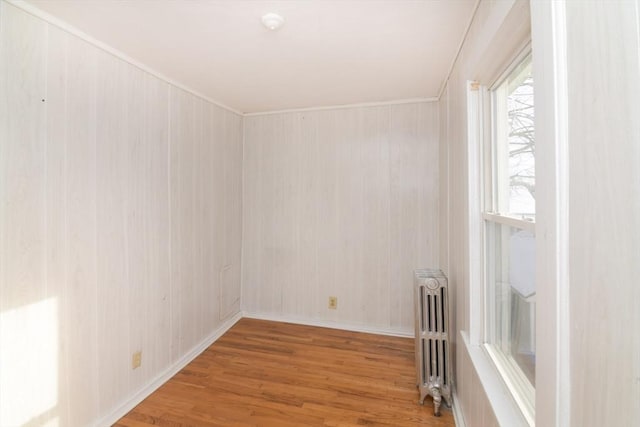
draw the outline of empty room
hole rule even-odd
[[[291,426],[570,427],[640,427],[640,0],[0,0],[0,427]]]

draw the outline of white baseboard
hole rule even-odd
[[[290,316],[268,313],[245,312],[242,317],[257,319],[274,321],[329,328],[382,335],[414,338],[414,333],[410,330],[371,327],[357,324],[353,324],[306,318],[301,318]]]
[[[130,411],[163,384],[176,374],[199,355],[207,348],[216,341],[238,321],[243,317],[240,311],[228,319],[208,336],[160,374],[153,380],[123,401],[109,413],[100,419],[95,424],[96,426],[105,427],[111,426]]]
[[[142,388],[124,400],[115,408],[96,422],[95,426],[111,426],[135,407],[204,351],[208,347],[216,341],[238,321],[244,317],[256,319],[267,320],[322,327],[391,336],[414,338],[413,331],[387,328],[377,328],[354,324],[350,324],[321,320],[262,313],[239,312],[227,320],[208,336]],[[464,423],[457,421],[463,417],[459,416],[456,420],[456,425],[464,427]],[[454,402],[454,417],[456,416],[457,406]]]
[[[452,409],[455,425],[457,427],[466,427],[464,416],[459,406],[459,402],[457,394],[455,389],[452,394],[453,401],[452,405]]]

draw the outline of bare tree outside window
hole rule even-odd
[[[507,101],[508,105],[508,116],[509,134],[508,139],[509,147],[510,211],[528,217],[535,215],[535,152],[533,80],[530,74],[509,94]]]

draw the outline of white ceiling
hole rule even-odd
[[[119,0],[28,0],[32,4],[175,81],[223,104],[243,112],[255,112],[310,107],[386,101],[437,96],[457,51],[475,4],[474,0]],[[285,18],[285,25],[276,33],[262,26],[260,19],[266,12],[277,12]]]

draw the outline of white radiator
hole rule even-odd
[[[423,404],[426,396],[431,395],[433,399],[435,416],[439,416],[442,398],[444,398],[447,406],[451,407],[451,381],[452,383],[450,356],[449,335],[448,289],[446,276],[439,270],[422,269],[414,271],[415,333],[417,384],[420,394],[420,404]]]

